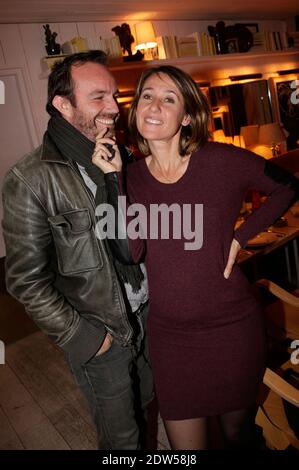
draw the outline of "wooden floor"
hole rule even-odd
[[[62,352],[48,340],[46,336],[40,332],[36,332],[7,346],[5,352],[5,364],[0,366],[0,450],[15,450],[19,449],[42,450],[65,450],[70,449],[87,450],[96,449],[96,433],[84,399],[75,384],[64,359]],[[151,442],[156,443],[158,449],[165,449],[169,448],[162,422],[158,418],[157,436],[151,435]],[[150,447],[155,449],[155,444]]]

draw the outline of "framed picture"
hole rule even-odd
[[[299,80],[299,74],[292,74],[279,77],[273,77],[269,79],[269,86],[271,97],[273,114],[274,120],[279,122],[283,124],[285,117],[293,117],[297,115],[299,110],[299,104],[294,102],[293,103],[292,95],[295,89],[292,85],[295,80]]]
[[[299,74],[292,74],[279,77],[274,77],[269,79],[269,86],[271,97],[273,116],[274,121],[279,122],[290,135],[287,137],[288,149],[296,148],[298,146],[297,141],[299,141],[299,100],[294,98],[296,94],[297,97],[294,80],[299,80]]]
[[[231,38],[227,40],[226,39],[225,43],[227,50],[228,53],[238,53],[239,51],[238,38]]]
[[[258,23],[239,23],[237,24],[241,24],[250,30],[253,35],[258,32],[259,32],[259,27]]]

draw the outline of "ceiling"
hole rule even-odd
[[[107,21],[124,20],[128,21],[149,19],[156,20],[180,20],[241,19],[246,20],[279,19],[283,20],[298,14],[298,0],[272,0],[268,2],[257,0],[244,1],[236,0],[173,0],[145,0],[141,1],[131,0],[51,0],[0,0],[0,23],[27,23],[97,21]]]

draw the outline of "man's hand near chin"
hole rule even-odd
[[[94,152],[92,156],[92,162],[97,166],[105,173],[116,172],[114,171],[120,172],[122,168],[122,162],[119,150],[115,140],[115,138],[106,137],[107,132],[107,128],[105,128],[100,130],[96,138],[95,148]],[[111,150],[112,150],[113,148],[113,154]]]

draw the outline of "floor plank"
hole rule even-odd
[[[10,423],[3,410],[0,405],[0,450],[18,450],[25,449],[17,434]]]
[[[29,428],[39,424],[45,417],[45,415],[40,407],[35,401],[32,396],[24,386],[13,371],[8,364],[6,364],[0,368],[0,403],[5,413],[13,427],[19,435],[26,431]]]
[[[68,444],[73,449],[96,449],[96,434],[93,426],[88,423],[88,411],[85,412],[86,418],[84,419],[72,403],[62,392],[60,387],[49,373],[46,360],[45,367],[33,361],[27,351],[27,343],[23,340],[11,345],[7,349],[7,362],[33,397],[50,421],[55,427],[57,431],[61,433]],[[61,375],[68,373],[67,367],[65,365]],[[36,356],[38,356],[38,351],[35,352]],[[73,383],[71,387],[76,387]]]
[[[24,385],[19,379],[9,365],[6,364],[0,367],[0,403],[3,411],[7,419],[5,433],[10,436],[12,427],[25,449],[70,449],[66,442],[37,403]],[[11,450],[14,444],[9,438],[7,444]],[[16,448],[20,448],[18,442],[15,442]],[[6,439],[2,435],[2,442]]]
[[[59,433],[46,416],[39,424],[29,428],[21,434],[21,438],[26,449],[29,450],[69,450],[71,449],[65,440]]]
[[[62,352],[42,332],[36,332],[6,347],[6,364],[0,367],[0,449],[96,449],[96,432],[85,400],[73,379]],[[153,427],[153,441],[157,442],[158,449],[168,448],[168,441],[160,418],[158,418],[158,427]]]
[[[75,383],[63,354],[59,348],[53,343],[41,332],[37,332],[22,340],[22,350],[26,348],[26,354],[32,361],[47,377],[59,390],[61,395],[66,398],[68,402],[72,403],[74,407],[85,421],[92,427],[94,426],[89,411],[87,402],[79,389],[75,384]]]

